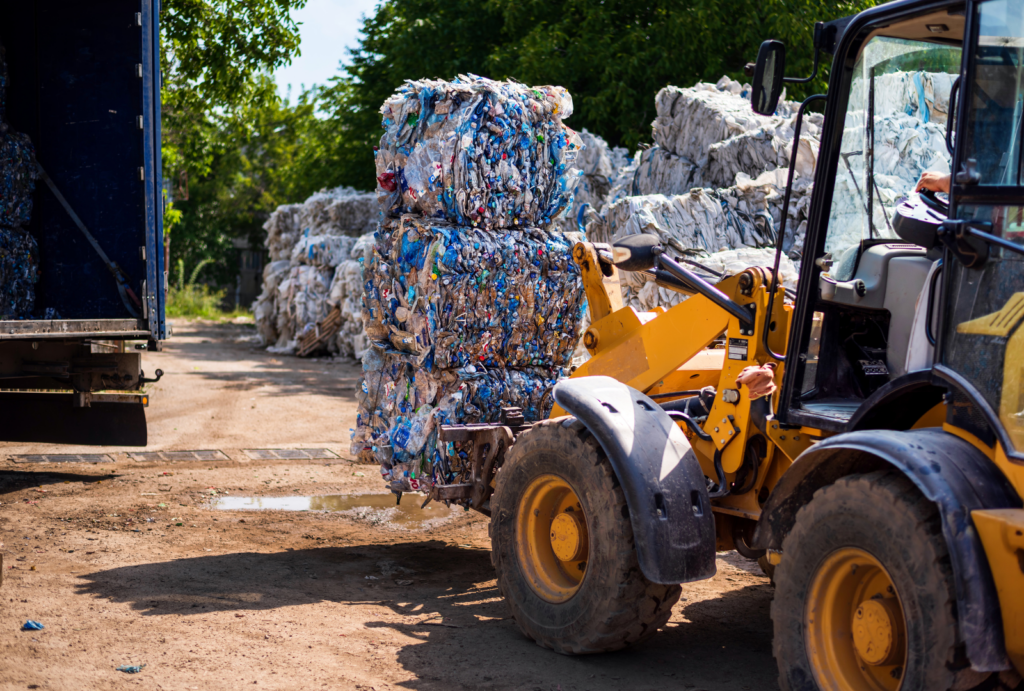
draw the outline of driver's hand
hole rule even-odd
[[[924,171],[921,176],[915,187],[914,191],[928,190],[934,192],[942,192],[948,195],[950,193],[951,175],[938,173],[933,171]]]

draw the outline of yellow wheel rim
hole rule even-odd
[[[819,688],[831,691],[897,691],[900,687],[906,659],[906,623],[899,597],[892,579],[879,561],[867,552],[853,548],[845,548],[832,553],[817,569],[808,594],[806,615],[808,657]]]
[[[523,494],[518,507],[516,531],[516,545],[519,561],[528,581],[538,596],[552,603],[565,602],[574,596],[584,580],[589,552],[589,536],[587,519],[577,494],[565,480],[555,475],[543,475],[533,480]]]

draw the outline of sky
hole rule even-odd
[[[284,95],[291,83],[293,100],[301,91],[302,83],[308,88],[313,85],[326,83],[328,79],[338,73],[339,63],[347,60],[346,48],[356,46],[362,16],[371,14],[379,0],[309,0],[305,8],[292,12],[293,19],[301,23],[301,56],[293,60],[292,64],[280,69],[275,73],[280,93]]]

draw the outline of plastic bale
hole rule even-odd
[[[778,122],[780,115],[764,116],[754,113],[750,107],[748,87],[723,77],[717,84],[699,83],[693,87],[683,88],[668,85],[659,91],[655,100],[657,116],[652,124],[654,142],[663,149],[692,161],[702,168],[707,164],[709,150],[712,145],[738,135]],[[781,111],[788,112],[786,104],[782,103]]]
[[[0,228],[0,319],[5,320],[30,318],[35,302],[35,293],[39,270],[38,246],[36,240],[28,232],[18,228]]]
[[[384,214],[395,217],[412,212],[458,225],[497,228],[546,226],[568,210],[581,172],[575,165],[583,143],[578,135],[561,122],[572,114],[572,97],[561,86],[530,87],[516,83],[462,75],[452,81],[429,80],[407,81],[381,108],[385,132],[375,155],[379,198]]]
[[[517,406],[522,408],[527,421],[533,422],[548,417],[553,404],[551,389],[566,372],[558,368],[494,369],[472,365],[456,369],[426,368],[413,356],[372,346],[363,358],[364,378],[357,393],[358,409],[357,427],[353,437],[352,454],[367,460],[375,460],[381,464],[382,477],[393,491],[427,491],[435,483],[449,484],[457,479],[461,455],[438,441],[438,432],[441,425],[499,421],[502,407]]]
[[[13,132],[0,121],[0,227],[12,228],[29,226],[33,209],[33,195],[38,174],[34,160],[34,148],[29,138],[25,135]]]
[[[568,364],[576,344],[585,295],[579,273],[571,254],[573,239],[559,232],[532,228],[503,232],[431,222],[410,214],[382,226],[377,234],[374,258],[366,265],[364,291],[364,321],[368,337],[440,367],[453,368],[472,364],[495,368],[537,366],[562,367]]]

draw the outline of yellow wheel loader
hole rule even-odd
[[[464,498],[491,517],[492,556],[500,588],[523,632],[541,645],[566,654],[612,651],[646,639],[666,622],[684,584],[714,575],[716,551],[735,549],[774,572],[774,649],[783,689],[934,691],[1019,682],[1024,666],[1024,119],[1024,1],[941,2],[901,0],[815,28],[815,56],[832,55],[828,95],[808,98],[798,111],[795,142],[808,104],[824,101],[824,123],[796,292],[779,285],[779,260],[795,229],[786,230],[789,185],[777,234],[775,265],[720,278],[654,236],[630,236],[609,247],[583,242],[574,249],[587,289],[592,321],[584,341],[592,357],[555,388],[552,419],[527,427],[511,408],[503,424],[443,428],[441,438],[469,446],[472,482],[434,489],[435,499]],[[755,112],[773,114],[785,82],[803,81],[784,77],[785,46],[768,40],[758,54],[751,97]],[[645,272],[651,281],[692,296],[676,306],[643,313],[623,306],[616,279],[621,270]],[[908,155],[921,167],[951,171],[949,196],[912,193],[919,170],[907,165]],[[892,98],[896,81],[920,99]]]

